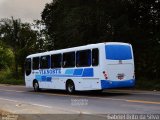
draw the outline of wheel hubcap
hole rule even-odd
[[[34,87],[37,91],[38,87],[38,83],[35,83],[34,86]]]
[[[71,92],[73,91],[73,85],[70,84],[68,87],[68,91]]]

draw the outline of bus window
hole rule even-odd
[[[92,66],[97,66],[99,63],[99,51],[97,47],[96,49],[92,49]]]
[[[60,54],[53,54],[55,55],[51,55],[51,68],[61,68],[62,55]]]
[[[69,53],[64,53],[63,56],[63,67],[75,67],[75,52],[67,52]]]
[[[77,51],[76,56],[76,66],[79,67],[84,67],[91,66],[91,50],[84,50],[80,51]]]
[[[33,68],[31,69],[35,70],[39,69],[39,57],[34,57],[33,60]]]
[[[106,59],[115,60],[127,60],[132,59],[132,54],[131,47],[127,45],[106,45],[105,47],[106,55]]]
[[[31,71],[31,59],[29,58],[27,58],[25,62],[25,72],[27,76],[30,75]]]
[[[50,68],[50,56],[48,55],[46,56],[41,56],[40,63],[40,68],[42,69],[46,69]]]

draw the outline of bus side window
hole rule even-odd
[[[79,67],[84,67],[91,66],[91,50],[84,50],[80,51],[77,51],[76,54],[76,66]]]
[[[46,56],[41,56],[40,63],[40,68],[42,69],[46,69],[50,68],[50,56],[48,55]]]
[[[32,69],[35,70],[39,69],[39,57],[34,57],[32,61],[33,63],[32,62],[33,66],[32,64]]]
[[[63,67],[75,67],[75,52],[69,52],[67,53],[63,53]]]
[[[97,66],[99,63],[99,52],[98,48],[94,48],[96,49],[92,49],[92,66]]]
[[[51,55],[51,68],[61,68],[62,56],[61,54],[53,54],[55,55]]]
[[[27,58],[25,62],[25,70],[26,76],[30,75],[31,71],[31,58]]]

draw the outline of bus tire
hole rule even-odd
[[[35,92],[41,91],[40,90],[39,85],[37,80],[36,79],[33,83],[33,87]]]
[[[66,90],[69,94],[73,94],[75,91],[75,86],[72,80],[68,80],[66,83]]]
[[[103,89],[99,90],[95,90],[95,93],[102,93],[103,91]]]

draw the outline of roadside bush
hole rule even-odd
[[[0,70],[10,68],[12,68],[14,63],[14,58],[13,51],[9,48],[6,47],[2,45],[1,44],[0,42]]]
[[[141,78],[140,78],[136,80],[136,88],[135,86],[136,89],[149,90],[153,90],[160,91],[160,84],[159,80],[155,79]]]
[[[0,71],[0,84],[6,84],[19,85],[23,85],[24,83],[24,82],[23,78],[15,79],[13,76],[13,74],[11,70],[9,69],[4,69]]]

